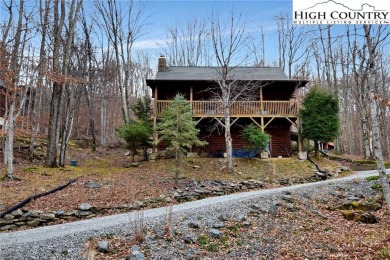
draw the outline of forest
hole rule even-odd
[[[145,80],[155,76],[157,56],[163,55],[167,58],[168,66],[220,66],[220,58],[229,57],[227,66],[269,66],[282,68],[290,79],[306,79],[310,81],[307,88],[301,91],[302,97],[309,87],[321,86],[334,92],[339,102],[340,134],[335,143],[335,152],[368,159],[376,157],[375,150],[374,133],[378,132],[378,140],[385,158],[390,159],[390,27],[383,25],[293,25],[288,15],[282,14],[273,18],[276,38],[267,38],[267,27],[260,25],[254,27],[242,14],[231,12],[227,17],[213,12],[207,20],[189,16],[187,21],[163,29],[166,37],[153,52],[146,48],[133,48],[138,40],[149,32],[150,15],[148,2],[127,1],[39,0],[34,1],[10,0],[1,2],[2,17],[0,27],[0,96],[4,97],[4,103],[0,102],[0,115],[3,119],[1,131],[3,160],[12,175],[13,147],[15,135],[28,136],[30,140],[29,157],[33,159],[35,138],[47,138],[46,166],[64,166],[68,144],[71,139],[88,141],[92,150],[101,145],[111,145],[117,142],[118,137],[116,129],[134,117],[130,107],[138,99],[151,94]],[[271,40],[278,50],[277,58],[272,58],[266,45]],[[223,38],[231,39],[233,49],[225,49]],[[219,57],[214,51],[220,47]]]

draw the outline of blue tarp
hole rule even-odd
[[[248,150],[250,151],[243,149],[233,149],[232,156],[238,158],[253,158],[259,155],[256,150]]]

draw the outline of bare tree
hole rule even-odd
[[[6,116],[6,134],[7,132],[5,143],[4,160],[7,166],[7,171],[6,178],[10,180],[16,179],[13,175],[14,171],[13,165],[14,157],[13,149],[15,120],[19,114],[17,106],[17,97],[20,90],[18,86],[19,81],[21,52],[23,52],[22,43],[22,33],[26,34],[24,26],[24,0],[20,0],[19,5],[18,20],[15,31],[12,48],[9,58],[9,65],[6,58],[2,63],[2,80],[6,83],[7,87],[8,100],[9,104],[8,112]],[[4,44],[2,44],[2,54],[5,58],[8,56]],[[24,95],[20,105],[23,106],[25,97]],[[12,6],[10,6],[10,18],[12,15]],[[8,34],[8,28],[5,33]],[[25,89],[27,89],[26,85]]]
[[[87,24],[86,15],[83,7],[81,15],[81,19],[82,27],[84,35],[84,41],[83,48],[85,51],[84,65],[84,69],[86,68],[85,72],[88,76],[88,83],[85,88],[85,94],[88,108],[89,120],[89,125],[91,130],[92,140],[92,151],[96,151],[97,143],[95,123],[94,100],[95,93],[96,91],[94,79],[95,74],[95,70],[93,68],[94,52],[91,40],[91,36],[92,26]]]
[[[224,119],[219,123],[224,127],[227,158],[227,169],[229,173],[233,173],[232,150],[231,122],[230,109],[233,103],[240,97],[244,96],[250,90],[254,91],[251,84],[246,84],[242,85],[239,81],[235,80],[232,70],[240,64],[244,59],[242,52],[243,49],[246,45],[248,39],[245,33],[245,22],[240,15],[238,16],[231,12],[227,21],[223,21],[218,17],[213,15],[211,19],[211,32],[212,44],[216,62],[218,66],[217,69],[217,77],[216,81],[218,86],[218,92],[215,93],[218,99],[222,101]]]
[[[45,61],[46,59],[46,55],[45,46],[48,27],[49,16],[50,8],[50,0],[45,0],[44,3],[40,0],[40,7],[39,7],[41,34],[41,42],[39,54],[39,59],[41,67],[38,70],[37,90],[42,91],[44,83],[44,76],[45,67],[47,70],[47,65]],[[33,109],[31,119],[31,130],[29,150],[28,158],[31,162],[34,158],[34,151],[35,137],[39,130],[39,112],[40,106],[43,102],[39,102],[40,95],[37,93],[35,93],[34,104],[40,104]]]
[[[379,124],[377,106],[378,96],[376,92],[377,78],[377,71],[376,60],[378,53],[378,48],[380,43],[390,36],[390,32],[386,32],[384,26],[378,26],[375,33],[371,25],[367,25],[363,25],[368,52],[368,84],[370,111],[373,136],[373,147],[376,161],[384,196],[387,203],[388,212],[390,213],[390,186],[386,174],[386,170],[385,166],[382,152],[381,139],[381,133]]]
[[[173,26],[167,28],[168,33],[167,38],[168,39],[164,44],[162,50],[167,59],[168,64],[171,66],[197,66],[202,65],[206,66],[210,64],[210,58],[208,42],[209,32],[206,26],[206,22],[196,19],[192,19],[183,24],[177,23]]]
[[[54,26],[53,61],[53,72],[49,75],[53,83],[52,100],[51,98],[50,111],[48,145],[45,165],[49,167],[57,167],[57,147],[59,138],[61,121],[62,116],[63,96],[64,87],[66,87],[70,57],[73,51],[72,46],[75,29],[79,12],[82,5],[83,0],[71,0],[70,7],[68,14],[68,26],[65,40],[62,37],[66,14],[66,9],[65,0],[63,0],[59,3],[60,0],[54,0]],[[61,56],[60,50],[64,50]],[[61,44],[65,42],[63,46]]]
[[[133,79],[132,70],[132,51],[134,42],[141,36],[143,35],[147,17],[145,13],[147,6],[141,2],[130,1],[126,2],[127,9],[122,6],[120,1],[112,0],[107,1],[103,0],[95,0],[95,5],[99,14],[102,19],[101,26],[104,30],[114,52],[117,69],[117,80],[120,91],[122,107],[123,122],[127,123],[130,119],[130,103],[133,95],[132,88]]]

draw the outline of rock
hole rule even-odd
[[[137,162],[132,162],[134,163],[125,164],[124,166],[125,168],[138,167],[140,164]]]
[[[188,244],[193,244],[197,242],[198,238],[197,236],[193,235],[185,235],[183,238],[184,242]]]
[[[104,241],[100,241],[97,246],[97,250],[100,252],[105,253],[109,252],[109,242],[106,240],[102,240]]]
[[[213,228],[218,229],[222,228],[226,225],[222,222],[218,222],[220,223],[214,223],[212,226]]]
[[[338,209],[351,210],[353,209],[363,211],[375,211],[381,208],[381,204],[379,203],[377,198],[373,197],[374,198],[368,198],[358,201],[354,201],[348,200],[341,205],[337,207]]]
[[[199,189],[194,189],[194,192],[201,194],[205,193],[204,192],[203,190]]]
[[[33,219],[35,220],[31,220],[26,222],[27,226],[34,227],[40,226],[38,225],[42,222],[38,219]]]
[[[169,203],[173,202],[173,199],[169,197],[167,197],[163,200],[167,203]]]
[[[326,179],[327,178],[327,174],[326,173],[318,172],[318,170],[315,174],[316,176],[322,179]]]
[[[85,183],[84,186],[91,189],[96,189],[101,188],[101,184],[98,183],[93,181],[89,181]]]
[[[327,217],[317,210],[311,210],[312,213],[319,216],[324,219],[327,219]]]
[[[87,203],[83,203],[79,205],[78,209],[83,211],[87,211],[91,209],[93,207],[89,204]]]
[[[247,227],[251,226],[251,222],[249,221],[244,221],[242,224],[243,227]]]
[[[37,210],[33,210],[28,213],[32,214],[29,216],[34,217],[38,217],[39,215],[45,213],[43,211]]]
[[[286,203],[285,205],[287,210],[290,211],[294,211],[295,209],[294,205],[291,203]]]
[[[132,245],[130,249],[132,251],[130,252],[140,251],[140,247],[136,244],[134,245]]]
[[[134,208],[138,209],[144,206],[144,203],[140,201],[135,201],[133,205]]]
[[[213,229],[209,229],[208,234],[210,237],[215,238],[219,238],[221,237],[223,233],[220,231],[216,229],[212,228]]]
[[[15,218],[19,218],[23,216],[24,213],[19,209],[17,210],[11,212],[13,213],[11,213]]]
[[[276,204],[273,204],[269,207],[268,212],[274,217],[276,217],[278,213],[278,204],[274,203]]]
[[[372,213],[368,212],[350,210],[346,210],[342,212],[342,214],[346,219],[355,221],[356,222],[360,222],[370,224],[374,224],[378,222],[377,218]]]
[[[11,214],[7,214],[2,218],[5,220],[10,220],[15,218],[15,216]]]
[[[140,249],[138,245],[133,245],[131,248],[131,254],[126,257],[126,260],[143,260],[145,259],[144,254],[139,251]]]
[[[187,158],[199,158],[199,154],[194,152],[187,152]]]
[[[134,162],[130,164],[130,167],[138,167],[140,164],[136,162]]]
[[[288,202],[293,202],[293,197],[290,195],[284,195],[283,194],[282,199]]]
[[[39,216],[41,219],[50,221],[55,219],[55,214],[51,213],[42,213],[44,214],[40,214]]]
[[[247,216],[245,215],[239,215],[237,218],[237,219],[239,222],[243,222],[247,220]]]
[[[253,204],[250,206],[253,210],[263,213],[268,213],[268,209],[261,205]]]
[[[277,181],[282,185],[289,185],[289,182],[290,180],[286,178],[282,178]]]
[[[351,201],[359,201],[359,198],[353,195],[352,195],[347,198],[347,199]]]
[[[55,215],[61,217],[59,216],[63,216],[65,213],[65,211],[64,210],[59,210],[55,212]]]
[[[228,221],[230,218],[229,214],[225,213],[222,213],[218,218],[219,220],[224,221]]]
[[[65,211],[64,216],[72,216],[80,214],[79,213],[79,211],[75,210],[67,212],[66,213]]]
[[[12,230],[17,228],[17,226],[13,224],[9,225],[3,226],[0,228],[1,231],[5,231]]]
[[[193,248],[191,249],[190,249],[186,251],[185,250],[184,256],[186,260],[192,260],[199,259],[200,251],[198,249],[194,248]]]
[[[11,219],[9,220],[4,220],[0,221],[0,226],[4,226],[8,225],[13,224],[19,221],[18,219]]]
[[[192,221],[191,220],[188,224],[189,227],[192,228],[198,229],[200,227],[198,222]]]
[[[338,171],[350,171],[351,169],[347,166],[340,166],[335,169]]]
[[[79,216],[88,216],[92,214],[92,212],[90,211],[80,211],[79,214]]]

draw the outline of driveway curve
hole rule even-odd
[[[136,212],[127,213],[96,218],[63,224],[43,227],[28,230],[5,233],[0,234],[0,259],[80,259],[84,257],[81,254],[86,241],[92,237],[98,237],[104,234],[125,234],[131,232],[130,221],[136,218]],[[255,199],[266,200],[282,194],[287,191],[295,191],[303,189],[308,189],[312,191],[317,187],[346,182],[356,179],[361,179],[373,175],[378,175],[378,171],[362,171],[346,177],[285,187],[238,193],[216,197],[212,197],[200,200],[174,205],[172,211],[174,218],[186,216],[190,216],[195,213],[204,212],[204,214],[211,214],[218,209],[229,208],[232,204],[239,205],[244,202]],[[166,207],[150,209],[144,211],[144,225],[155,225],[164,221],[166,214]],[[388,175],[390,170],[387,170]]]

